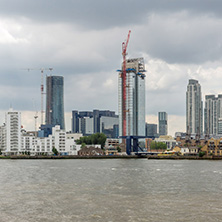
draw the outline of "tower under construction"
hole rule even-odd
[[[145,70],[144,59],[142,58],[135,58],[133,59],[127,59],[123,62],[122,66],[122,70],[120,70],[119,77],[118,96],[119,94],[119,137],[132,136],[140,136],[145,137],[145,73],[144,75]],[[125,79],[123,76],[125,70]],[[125,92],[125,97],[124,95]]]

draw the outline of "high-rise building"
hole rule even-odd
[[[168,135],[168,116],[166,112],[158,112],[158,116],[159,130],[159,135]]]
[[[17,111],[13,111],[11,108],[7,113],[6,111],[6,119],[5,117],[6,125],[6,135],[5,133],[6,139],[6,146],[4,151],[8,153],[14,154],[18,154],[20,152],[21,148],[21,113]]]
[[[186,125],[187,133],[190,134],[197,134],[201,135],[203,131],[203,105],[201,91],[201,87],[197,80],[191,79],[190,79],[187,87],[186,98]]]
[[[215,97],[215,95],[206,95],[205,98],[204,118],[204,131],[206,135],[215,135],[220,134],[219,131],[219,119],[222,118],[222,95],[218,95],[218,97]]]
[[[79,119],[78,115],[79,115],[77,110],[73,110],[72,113],[72,122],[71,127],[72,127],[71,131],[74,133],[79,133],[80,132],[79,129]]]
[[[126,59],[126,99],[123,94],[124,86],[122,76],[122,72],[119,73],[119,84],[118,89],[119,105],[119,136],[123,136],[124,128],[124,116],[126,116],[126,135],[139,136],[145,136],[145,76],[143,73],[145,69],[144,62],[143,58],[138,58],[134,59]],[[125,102],[125,111],[124,108],[124,100]]]
[[[73,110],[75,111],[72,111],[72,133],[83,133],[83,135],[89,135],[95,133],[102,133],[106,134],[107,137],[111,137],[115,136],[115,138],[117,137],[118,129],[116,125],[118,124],[118,115],[116,115],[114,111],[106,110],[81,111],[79,113],[77,110]]]
[[[146,137],[153,137],[151,138],[157,137],[157,124],[152,124],[146,123]]]
[[[46,124],[49,124],[54,126],[59,124],[61,129],[65,129],[64,116],[64,78],[61,76],[47,76],[46,83],[46,88],[47,86],[46,93]]]

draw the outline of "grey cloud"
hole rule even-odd
[[[170,63],[178,63],[199,64],[211,61],[216,61],[222,58],[222,31],[217,28],[221,26],[222,20],[210,17],[206,15],[202,16],[196,16],[190,17],[190,13],[182,12],[169,15],[170,16],[162,15],[152,15],[147,23],[141,27],[137,29],[139,41],[134,43],[134,50],[143,51],[155,58],[159,58]]]
[[[219,0],[214,1],[204,0],[198,0],[194,1],[190,0],[161,0],[157,1],[149,0],[114,0],[110,1],[106,0],[69,0],[63,1],[59,0],[55,1],[47,0],[42,0],[36,1],[32,0],[0,0],[0,14],[6,16],[15,17],[13,16],[24,17],[44,23],[47,22],[64,22],[75,23],[84,27],[96,29],[108,28],[118,26],[138,24],[141,23],[148,14],[157,13],[172,13],[185,10],[191,12],[191,14],[208,13],[214,16],[221,16],[221,12],[222,2]]]

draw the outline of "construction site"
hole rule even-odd
[[[123,55],[122,69],[117,71],[119,72],[118,85],[118,91],[119,99],[118,97],[119,105],[119,136],[122,143],[125,144],[127,154],[129,155],[133,152],[138,153],[138,151],[143,151],[142,146],[140,147],[139,139],[145,139],[145,76],[145,66],[143,58],[126,58],[127,54],[127,49],[130,37],[130,30],[127,37],[127,40],[122,43],[122,57]]]

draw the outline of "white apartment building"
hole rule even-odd
[[[4,123],[1,127],[0,125],[0,149],[1,151],[5,151],[6,149],[6,126]]]
[[[54,141],[55,147],[58,151],[59,153],[63,153],[67,152],[66,147],[66,134],[65,130],[61,130],[59,125],[56,125],[56,126],[52,128],[52,134]]]
[[[12,133],[10,134],[11,138],[11,142],[8,136],[8,139],[6,134],[9,126],[14,127],[14,116],[13,119],[13,123],[7,127],[7,125],[0,126],[0,142],[1,150],[4,154],[9,155],[13,154],[16,155],[28,153],[31,155],[49,155],[53,154],[52,151],[53,147],[55,147],[61,155],[77,155],[78,151],[80,150],[80,146],[76,145],[74,139],[70,138],[66,138],[67,136],[65,131],[61,129],[59,125],[52,128],[52,134],[47,137],[37,137],[33,134],[28,134],[24,131],[16,134],[14,133],[17,128],[11,129]],[[7,144],[11,144],[11,146],[7,146]],[[9,123],[9,121],[6,122]],[[12,136],[15,135],[15,137]],[[9,142],[6,141],[9,140]]]
[[[83,135],[82,133],[72,133],[68,132],[67,134],[66,132],[66,139],[71,139],[75,141],[81,138]]]
[[[18,154],[21,150],[21,113],[17,111],[13,111],[13,109],[10,109],[7,113],[6,111],[5,120],[5,142],[5,146],[3,150],[8,153],[13,154]]]

